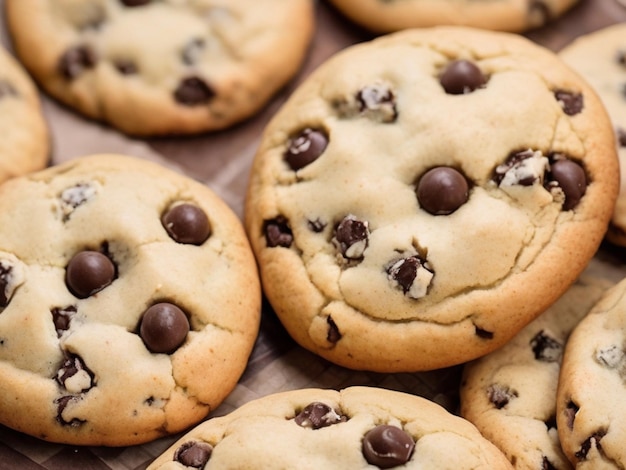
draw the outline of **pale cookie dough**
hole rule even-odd
[[[611,242],[626,247],[626,94],[626,24],[620,23],[580,37],[559,52],[561,58],[584,77],[595,90],[603,102],[613,123],[616,139],[621,170],[621,188],[607,237]]]
[[[356,23],[374,32],[383,33],[418,27],[427,27],[445,25],[467,26],[499,31],[522,32],[543,26],[557,18],[576,4],[578,0],[328,0],[345,16]]]
[[[461,415],[473,423],[485,437],[495,444],[508,458],[517,470],[564,470],[572,468],[561,450],[556,427],[556,392],[563,348],[571,331],[613,283],[606,279],[584,273],[557,302],[521,331],[508,343],[498,350],[467,365],[464,370],[460,391]]]
[[[313,31],[313,0],[6,0],[6,18],[17,53],[27,68],[50,95],[91,118],[106,122],[126,133],[140,135],[189,134],[226,128],[258,112],[280,88],[297,73],[307,52]]]
[[[267,126],[252,168],[246,203],[246,227],[259,263],[265,293],[289,333],[304,347],[336,363],[351,368],[389,372],[434,369],[468,361],[498,348],[564,293],[591,260],[605,234],[618,191],[618,164],[611,125],[601,102],[587,84],[551,52],[517,35],[450,26],[396,33],[352,47],[334,56],[307,79]]]
[[[3,130],[3,136],[0,140],[0,182],[19,175],[42,169],[47,165],[50,154],[50,139],[48,127],[42,112],[38,91],[31,79],[19,63],[4,49],[0,47],[0,126]]]
[[[137,444],[180,431],[200,421],[232,391],[245,367],[259,328],[260,287],[254,259],[239,219],[211,190],[201,184],[154,163],[120,155],[95,155],[74,160],[24,177],[12,179],[0,187],[0,401],[0,423],[44,440],[73,444],[119,446]]]
[[[316,470],[389,468],[400,467],[404,469],[504,470],[512,468],[504,456],[467,421],[451,414],[438,405],[423,398],[403,393],[378,388],[352,387],[340,391],[316,389],[306,389],[273,394],[250,402],[226,416],[211,419],[199,425],[184,436],[149,466],[147,470],[172,470],[190,468],[216,469],[231,468],[267,470],[289,469]]]

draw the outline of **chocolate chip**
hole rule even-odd
[[[543,456],[541,470],[558,470],[557,467],[550,462],[547,456]]]
[[[174,205],[162,215],[161,220],[163,226],[171,238],[178,243],[187,244],[200,245],[206,241],[211,233],[211,228],[209,220],[206,214],[202,209],[195,205],[187,203]]]
[[[360,107],[360,112],[365,115],[381,122],[388,123],[395,121],[397,118],[396,99],[392,89],[386,84],[379,83],[364,87],[357,93],[356,97]]]
[[[585,172],[581,165],[571,160],[563,158],[555,161],[550,166],[549,186],[555,184],[562,190],[565,196],[565,200],[563,204],[563,210],[570,210],[576,207],[585,193],[587,185],[587,181]]]
[[[487,82],[487,78],[482,72],[478,66],[472,62],[467,60],[456,60],[447,65],[439,77],[440,83],[444,89],[448,94],[466,94],[484,86]]]
[[[100,291],[112,283],[116,276],[116,268],[113,262],[105,255],[96,251],[83,251],[78,253],[71,259],[66,268],[65,282],[69,290],[78,298],[86,298]]]
[[[120,0],[122,4],[128,7],[130,7],[143,6],[148,4],[151,3],[151,0]]]
[[[549,336],[542,330],[531,339],[530,344],[536,360],[547,362],[556,362],[560,361],[563,349],[563,345],[555,339]]]
[[[616,129],[616,134],[618,143],[620,147],[625,148],[626,146],[626,131],[623,127],[619,127],[617,128]]]
[[[338,342],[342,337],[342,336],[336,324],[332,318],[328,315],[327,320],[328,328],[327,341],[334,344]]]
[[[17,91],[11,83],[5,80],[0,80],[0,98],[8,97],[9,96],[14,96],[12,97],[18,96],[18,92]]]
[[[177,102],[183,105],[190,106],[202,105],[208,103],[216,94],[214,90],[201,78],[197,77],[187,77],[182,80],[174,92],[174,97]]]
[[[129,59],[120,59],[113,60],[114,67],[123,75],[133,75],[138,73],[138,68],[135,62]]]
[[[192,65],[196,63],[200,55],[205,47],[205,42],[203,38],[193,38],[185,45],[181,53],[181,59],[185,65]]]
[[[554,96],[561,106],[565,114],[572,116],[577,114],[581,112],[584,106],[583,94],[570,92],[563,90],[558,90],[554,92]]]
[[[362,442],[362,451],[367,462],[380,468],[390,468],[402,465],[409,461],[413,452],[415,445],[413,438],[407,433],[398,427],[387,425],[379,425],[366,433]]]
[[[73,401],[79,401],[80,397],[68,395],[69,396],[63,396],[55,400],[54,402],[57,406],[57,416],[56,418],[58,422],[64,425],[73,427],[77,427],[85,423],[87,421],[77,418],[73,418],[69,421],[64,418],[63,414],[68,405]]]
[[[387,269],[388,277],[391,281],[395,282],[402,290],[404,294],[412,298],[417,299],[425,296],[433,278],[433,271],[427,267],[425,260],[418,256],[410,256],[399,260],[395,262]]]
[[[95,51],[87,45],[77,45],[67,50],[61,57],[59,61],[59,71],[66,79],[70,80],[75,78],[81,74],[86,70],[94,67],[97,61],[97,57]]]
[[[494,333],[490,331],[481,328],[475,325],[475,334],[479,337],[483,339],[493,339],[494,335]]]
[[[10,288],[12,277],[13,268],[10,264],[0,261],[0,307],[6,307],[10,300],[11,296],[10,292]]]
[[[319,219],[315,219],[317,220],[309,220],[307,223],[310,230],[316,233],[320,233],[323,231],[327,224]]]
[[[96,195],[96,187],[90,183],[79,183],[66,189],[60,194],[61,210],[64,222],[68,220],[75,209],[84,204]]]
[[[575,418],[576,418],[576,415],[579,410],[579,406],[574,403],[574,402],[570,400],[567,404],[567,405],[564,411],[567,421],[567,425],[570,430],[573,430]]]
[[[187,441],[177,448],[174,454],[174,461],[178,462],[185,466],[199,469],[204,467],[210,459],[213,449],[213,447],[208,443],[196,441]]]
[[[282,247],[289,248],[293,241],[293,235],[286,218],[280,216],[274,219],[264,222],[264,231],[267,247]]]
[[[184,342],[190,329],[189,322],[184,312],[176,306],[170,303],[162,302],[154,305],[147,309],[142,316],[139,329],[139,334],[147,348],[154,353],[172,353],[181,346]]]
[[[594,447],[600,451],[602,448],[601,444],[601,440],[606,433],[605,431],[598,431],[587,438],[582,444],[580,449],[575,453],[575,457],[580,461],[585,460],[588,454],[592,447]]]
[[[292,170],[296,171],[312,163],[320,157],[328,145],[328,135],[323,131],[318,129],[306,128],[289,141],[287,149],[284,155],[285,160]]]
[[[543,155],[540,151],[534,151],[529,149],[523,151],[511,153],[504,163],[496,167],[493,179],[499,186],[506,187],[517,185],[526,186],[531,186],[535,184],[542,184],[545,178],[545,174],[548,168],[548,158]]]
[[[82,359],[76,355],[68,355],[57,373],[56,380],[71,393],[81,393],[86,391],[93,387],[94,374],[89,370]]]
[[[487,391],[487,395],[489,400],[497,409],[501,409],[507,405],[513,399],[518,397],[518,391],[512,390],[506,386],[498,384],[493,384],[488,387]]]
[[[335,233],[335,239],[340,251],[344,258],[354,260],[361,259],[369,243],[369,235],[368,222],[359,220],[355,216],[350,214],[341,221],[336,228]]]
[[[77,310],[75,306],[71,305],[66,307],[56,307],[51,310],[51,313],[56,332],[58,337],[61,337],[63,333],[68,330],[72,317],[76,314]]]
[[[469,186],[467,181],[463,175],[454,168],[441,166],[433,168],[426,172],[419,180],[416,190],[417,198],[422,208],[433,215],[447,215],[452,213],[468,201],[469,195]]]
[[[330,426],[341,422],[345,422],[347,418],[339,414],[329,406],[320,402],[313,402],[306,406],[299,414],[295,416],[295,421],[299,426],[316,430],[321,428]]]

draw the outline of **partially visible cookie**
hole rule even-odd
[[[626,246],[626,92],[626,24],[620,23],[580,37],[559,52],[559,56],[586,79],[599,95],[604,104],[613,123],[615,131],[621,170],[621,185],[620,192],[607,236],[610,241],[621,246]]]
[[[209,188],[152,162],[118,155],[96,155],[78,159],[23,177],[15,178],[0,186],[0,401],[0,423],[45,440],[82,445],[131,445],[183,430],[202,419],[232,391],[245,367],[259,327],[260,287],[254,259],[239,219]]]
[[[351,20],[372,31],[379,33],[386,33],[410,28],[446,25],[467,26],[500,31],[521,32],[540,27],[557,18],[577,3],[577,0],[502,0],[496,1],[452,0],[327,0]]]
[[[483,435],[497,446],[518,470],[551,469],[565,470],[571,468],[568,460],[562,453],[556,427],[556,390],[564,345],[571,331],[612,284],[609,280],[584,274],[557,302],[500,349],[465,366],[460,391],[461,415],[473,423]]]
[[[199,425],[184,436],[149,466],[149,470],[170,470],[188,468],[316,469],[417,468],[492,470],[511,468],[505,457],[467,421],[451,414],[438,405],[423,398],[403,393],[378,388],[352,387],[340,391],[316,389],[305,389],[273,394],[250,402],[225,416],[211,419]]]
[[[389,372],[435,369],[465,362],[499,348],[565,292],[591,260],[605,234],[618,191],[618,165],[611,124],[598,97],[586,83],[551,52],[518,35],[458,27],[438,27],[399,32],[348,48],[318,68],[292,95],[266,128],[251,170],[246,203],[246,228],[260,266],[265,293],[289,333],[304,347],[344,367]]]
[[[44,168],[48,162],[50,149],[50,139],[47,124],[42,113],[38,91],[30,78],[20,64],[4,49],[0,47],[0,126],[3,130],[3,136],[0,140],[0,182],[10,178]]]
[[[106,122],[127,133],[139,135],[187,134],[226,128],[254,114],[297,72],[305,56],[312,35],[314,18],[312,0],[204,0],[185,2],[174,0],[6,0],[7,21],[17,53],[27,68],[49,94],[91,118]]]

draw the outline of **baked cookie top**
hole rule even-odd
[[[187,468],[326,469],[404,468],[511,469],[508,461],[492,444],[482,437],[473,425],[436,404],[418,396],[378,388],[352,387],[340,391],[316,389],[307,389],[278,393],[249,402],[226,416],[210,419],[190,431],[151,464],[149,470],[171,470]]]
[[[6,5],[7,21],[17,53],[27,68],[50,95],[92,118],[106,122],[126,133],[140,135],[188,134],[225,128],[254,114],[297,72],[308,48],[314,21],[312,0],[135,0],[7,0]]]
[[[0,182],[13,177],[44,168],[48,162],[50,149],[50,141],[48,127],[42,112],[38,91],[30,78],[20,64],[4,49],[0,47],[0,125],[3,130],[3,137],[0,141]]]
[[[556,393],[563,350],[570,332],[587,313],[612,284],[609,280],[585,273],[560,299],[520,332],[502,348],[465,366],[460,391],[461,415],[475,425],[483,435],[497,446],[508,458],[516,469],[567,469],[571,467],[561,448],[556,427]]]
[[[212,191],[198,182],[148,161],[117,155],[94,155],[11,180],[0,187],[0,369],[0,423],[45,440],[82,445],[128,445],[145,442],[186,428],[202,419],[231,392],[244,369],[258,331],[260,304],[260,287],[254,259],[239,219]]]
[[[429,27],[443,25],[467,26],[499,31],[520,32],[540,27],[560,16],[575,4],[578,0],[500,0],[496,1],[474,0],[328,0],[351,20],[372,31],[382,33],[417,27]]]
[[[559,297],[584,269],[604,235],[618,193],[618,165],[611,126],[603,106],[589,86],[550,52],[517,35],[454,27],[404,31],[351,47],[328,60],[299,87],[267,127],[252,168],[246,203],[246,228],[260,265],[264,291],[288,331],[301,345],[338,364],[352,368],[385,371],[406,371],[438,368],[470,360],[498,348]]]
[[[580,37],[559,52],[559,56],[569,65],[583,76],[598,94],[606,108],[611,119],[616,133],[616,140],[620,162],[621,184],[619,195],[607,236],[610,241],[621,246],[626,246],[626,97],[624,93],[624,87],[626,83],[626,24],[620,23]]]

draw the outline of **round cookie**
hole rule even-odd
[[[626,467],[626,449],[624,445],[626,437],[626,429],[623,425],[626,414],[624,407],[626,400],[624,334],[626,330],[626,281],[622,281],[607,292],[573,331],[565,348],[557,393],[557,420],[559,436],[563,450],[576,469],[620,469]]]
[[[258,332],[260,305],[260,287],[254,259],[239,219],[208,187],[154,163],[129,157],[103,154],[80,158],[27,176],[13,179],[0,186],[0,306],[0,423],[48,441],[85,445],[125,446],[144,442],[185,429],[201,420],[229,394],[242,374]]]
[[[465,366],[460,391],[461,415],[475,425],[481,433],[503,452],[516,469],[570,469],[569,461],[562,453],[556,427],[556,392],[563,348],[571,331],[612,284],[608,280],[588,274],[584,274],[560,299],[520,332],[502,348]]]
[[[346,49],[327,61],[300,86],[267,126],[252,168],[246,202],[246,228],[260,266],[265,293],[289,333],[304,347],[344,367],[389,372],[434,369],[468,361],[498,348],[551,304],[573,283],[592,257],[604,235],[618,191],[618,165],[610,122],[595,92],[552,53],[520,36],[458,27],[442,27],[396,33]]]
[[[559,56],[569,65],[583,76],[594,89],[602,100],[614,125],[620,163],[621,183],[619,195],[607,236],[610,241],[621,246],[626,246],[626,97],[623,90],[626,85],[626,24],[621,23],[581,36],[559,52]]]
[[[171,470],[189,468],[321,469],[410,468],[467,469],[512,469],[504,457],[490,442],[483,438],[473,425],[436,404],[418,396],[372,387],[352,387],[340,391],[316,389],[307,389],[278,393],[249,402],[228,415],[208,420],[191,430],[150,465],[147,470]]]
[[[578,0],[502,0],[498,2],[477,0],[329,0],[340,12],[352,21],[376,33],[384,33],[419,27],[428,27],[444,25],[467,26],[500,31],[521,32],[540,27],[558,17],[576,4]]]
[[[297,72],[306,53],[312,35],[314,18],[312,0],[198,0],[191,2],[172,0],[6,0],[7,21],[17,53],[27,68],[50,95],[91,118],[106,122],[128,134],[141,135],[189,134],[226,128],[254,114]]]
[[[0,47],[0,126],[4,131],[4,135],[0,142],[0,182],[19,175],[42,169],[47,165],[50,151],[50,141],[48,128],[42,113],[38,91],[28,75],[19,63],[4,49]]]

